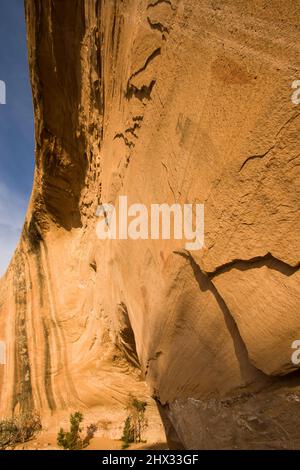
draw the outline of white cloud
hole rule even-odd
[[[27,199],[15,191],[10,190],[4,183],[0,182],[0,276],[2,276],[5,272],[16,247],[21,233],[25,217],[27,205]]]

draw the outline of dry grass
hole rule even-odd
[[[24,443],[35,437],[37,433],[41,431],[42,428],[40,419],[38,415],[34,413],[27,413],[21,415],[6,419],[0,420],[0,450],[14,449],[16,445],[20,443]]]

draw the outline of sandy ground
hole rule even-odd
[[[23,444],[17,446],[15,450],[60,450],[56,442],[57,434],[51,433],[42,432],[34,439]],[[102,437],[94,437],[91,441],[89,446],[85,450],[122,450],[122,441],[118,440],[114,440]],[[150,442],[148,443],[134,444],[129,447],[129,450],[162,450],[168,448],[166,442]]]

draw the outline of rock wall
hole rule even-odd
[[[300,336],[299,234],[300,177],[299,164],[300,108],[291,102],[293,80],[300,79],[299,30],[300,6],[292,0],[227,0],[25,0],[29,55],[35,113],[36,163],[33,191],[21,239],[8,271],[0,286],[0,337],[7,345],[7,363],[0,372],[2,415],[32,408],[51,420],[77,408],[110,422],[111,436],[122,424],[124,404],[129,393],[155,397],[171,448],[300,448],[298,408],[300,397],[300,375],[291,361],[291,343]],[[99,240],[96,235],[96,208],[101,203],[116,203],[120,195],[127,195],[129,203],[205,203],[205,249],[187,252],[181,240]],[[155,434],[160,432],[154,404],[149,408]]]

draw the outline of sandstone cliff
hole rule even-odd
[[[51,420],[77,408],[110,421],[112,430],[121,425],[121,417],[128,393],[155,397],[171,446],[179,448],[273,448],[300,447],[299,423],[300,375],[291,361],[291,343],[300,337],[300,231],[299,208],[300,203],[299,162],[300,108],[291,103],[292,82],[300,77],[299,33],[300,5],[291,0],[227,0],[26,0],[29,57],[35,114],[36,164],[33,190],[21,240],[8,271],[0,286],[0,339],[7,344],[7,363],[1,370],[1,414],[34,408]],[[130,203],[205,203],[205,248],[198,252],[187,252],[179,241],[139,240],[97,240],[95,210],[100,203],[116,201],[119,195],[127,195]],[[153,404],[150,414],[158,430],[158,418]]]

